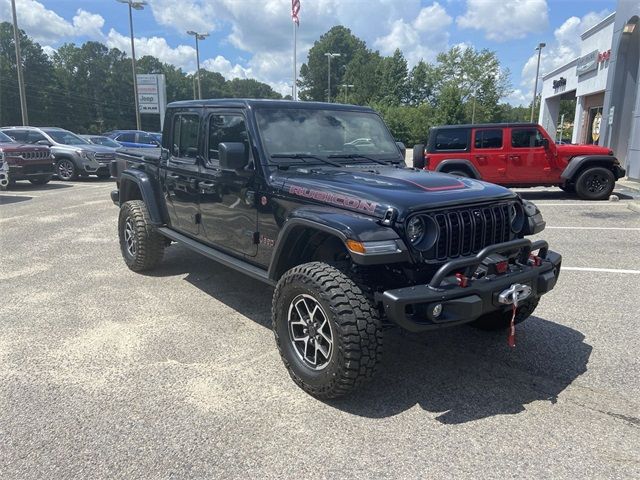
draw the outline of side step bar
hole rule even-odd
[[[267,271],[227,254],[203,244],[186,236],[166,227],[159,227],[158,232],[172,240],[183,244],[192,250],[235,270],[239,271],[261,281],[269,284],[273,286],[275,282],[269,279]]]

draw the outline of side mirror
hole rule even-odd
[[[51,145],[51,143],[49,141],[45,140],[40,140],[36,142],[36,145],[46,146],[50,147]]]
[[[425,144],[418,144],[413,147],[413,168],[423,169],[425,166],[425,161],[424,154]]]
[[[406,147],[403,142],[396,142],[396,144],[400,150],[404,159],[406,155]]]
[[[240,142],[224,142],[218,144],[220,167],[224,170],[242,170],[248,163],[248,152],[244,143]]]

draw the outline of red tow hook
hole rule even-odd
[[[538,256],[531,254],[529,257],[529,261],[530,265],[535,266],[540,266],[542,263],[542,258]]]
[[[458,286],[462,288],[466,288],[468,286],[469,278],[463,274],[461,273],[456,273],[455,275],[457,282]]]

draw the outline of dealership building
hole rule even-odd
[[[581,53],[579,57],[543,76],[539,122],[552,136],[556,136],[559,122],[560,101],[567,99],[576,100],[572,143],[594,143],[611,148],[626,169],[629,178],[640,181],[640,80],[638,76],[640,64],[640,0],[619,0],[616,12],[610,15],[581,35]]]

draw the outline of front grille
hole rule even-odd
[[[27,160],[42,159],[48,159],[50,156],[49,151],[44,150],[40,151],[26,151],[16,152],[14,155],[22,158]]]
[[[438,233],[438,238],[434,246],[428,251],[423,253],[426,260],[443,260],[477,253],[486,246],[508,241],[512,239],[510,216],[510,203],[496,205],[457,209],[439,213],[426,214],[437,223]]]
[[[115,154],[113,153],[96,153],[95,156],[95,160],[102,162],[114,160],[115,158]]]

